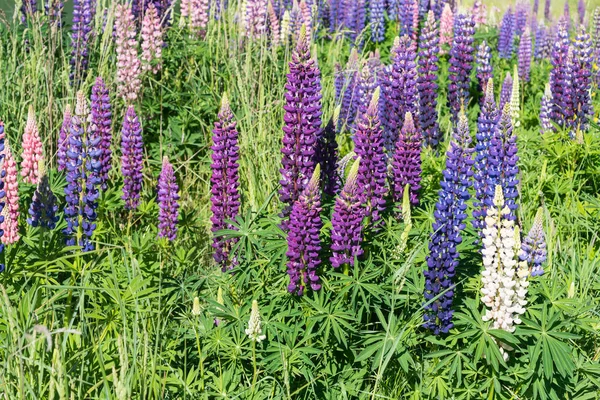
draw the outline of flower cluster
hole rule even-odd
[[[519,117],[520,119],[520,80],[519,73],[517,65],[514,65],[513,72],[513,82],[511,93],[510,102],[510,106],[511,122],[514,127],[518,127],[520,124]]]
[[[98,76],[92,89],[91,98],[91,120],[90,131],[92,135],[100,140],[95,146],[98,147],[101,152],[98,158],[100,162],[100,166],[94,166],[94,168],[99,168],[99,184],[104,191],[107,187],[108,176],[111,168],[111,161],[112,153],[111,149],[112,135],[112,117],[110,100],[108,90],[102,78]]]
[[[70,131],[71,119],[71,106],[67,104],[64,111],[63,116],[63,120],[59,134],[58,140],[57,151],[57,162],[59,171],[65,170],[67,157],[66,153],[68,145],[68,136]]]
[[[545,236],[543,228],[543,209],[540,207],[537,212],[532,226],[528,234],[523,241],[521,245],[521,250],[519,254],[520,260],[528,263],[531,267],[530,276],[541,276],[544,272],[542,265],[546,260],[547,251],[546,246]]]
[[[450,54],[449,67],[449,77],[450,83],[448,89],[448,99],[453,121],[457,120],[459,111],[463,105],[466,107],[470,99],[470,74],[473,68],[474,52],[473,46],[475,29],[472,16],[463,14],[459,14],[455,20],[454,33],[454,38]]]
[[[125,202],[125,208],[131,210],[136,209],[139,204],[142,185],[143,146],[142,129],[140,122],[133,106],[131,104],[127,109],[124,119],[121,134],[121,171],[124,179],[123,186],[123,194],[122,198]]]
[[[518,1],[515,7],[514,20],[514,33],[516,37],[522,36],[523,32],[524,33],[528,18],[528,10],[529,6],[528,2]]]
[[[505,104],[509,104],[511,99],[512,92],[513,86],[513,80],[510,72],[507,72],[501,88],[499,102],[498,106],[499,110],[503,110]]]
[[[529,29],[526,29],[520,39],[519,47],[518,52],[518,69],[520,78],[525,82],[529,82],[531,65],[532,46],[531,39],[531,35]]]
[[[267,4],[266,0],[247,0],[241,4],[245,4],[244,16],[245,26],[245,33],[248,37],[257,38],[266,33],[267,11]]]
[[[336,96],[336,103],[342,105],[339,120],[338,130],[341,130],[344,125],[352,125],[356,116],[357,109],[360,99],[357,92],[358,89],[360,64],[358,51],[353,47],[346,66],[343,71],[339,65],[336,66],[335,80]]]
[[[22,139],[22,145],[23,149],[21,167],[21,174],[24,182],[36,185],[39,181],[38,163],[43,157],[43,146],[41,141],[33,107],[34,106],[30,106],[28,112],[28,116],[24,133]]]
[[[572,86],[572,102],[574,117],[573,115],[572,129],[583,132],[587,131],[589,122],[594,112],[593,111],[591,95],[592,89],[592,45],[590,36],[583,27],[575,38],[573,49],[573,62],[571,70]]]
[[[41,227],[50,230],[54,229],[59,219],[57,214],[58,210],[57,200],[50,187],[48,174],[43,170],[40,181],[33,195],[32,201],[29,208],[27,222],[30,225],[34,227]],[[42,170],[45,167],[41,166]]]
[[[159,176],[157,185],[158,193],[157,198],[159,207],[158,224],[158,237],[162,238],[166,238],[170,241],[175,240],[177,235],[177,225],[179,213],[179,196],[178,192],[179,188],[176,182],[173,167],[165,155],[163,159],[161,172]]]
[[[427,19],[421,33],[419,43],[418,72],[417,85],[419,97],[419,125],[426,143],[432,147],[436,147],[440,140],[440,135],[437,117],[438,64],[439,42],[439,30],[432,10],[427,13]]]
[[[371,0],[369,3],[369,12],[371,28],[371,40],[374,42],[379,43],[383,41],[385,37],[384,5],[384,0]]]
[[[3,160],[4,154],[5,134],[4,129],[4,124],[0,119],[0,224],[2,224],[4,220],[5,213],[4,209],[5,205],[5,187],[4,180],[6,175],[6,171],[4,169],[4,164]],[[0,240],[0,253],[2,253],[4,249],[4,245]],[[3,272],[5,268],[4,264],[0,263],[0,272]],[[0,229],[0,239],[4,233],[2,229]]]
[[[322,176],[323,192],[330,196],[334,196],[339,192],[340,184],[340,177],[337,170],[338,154],[338,147],[336,139],[336,126],[335,117],[330,119],[328,123],[322,131],[318,139],[315,154],[315,158],[322,167]]]
[[[548,33],[545,26],[543,24],[538,24],[535,37],[534,56],[535,60],[541,60],[546,58],[549,56],[548,51],[548,41],[549,43]]]
[[[444,7],[441,15],[440,24],[440,46],[447,45],[451,45],[453,41],[454,35],[454,15],[448,3],[444,3]],[[441,54],[444,54],[443,50]]]
[[[510,59],[512,56],[514,43],[515,29],[515,17],[512,11],[512,8],[509,7],[506,11],[503,17],[499,35],[498,44],[498,50],[500,58]]]
[[[250,317],[248,324],[248,328],[245,329],[245,333],[251,341],[256,342],[260,342],[266,339],[266,335],[263,334],[261,326],[262,323],[257,300],[253,300],[252,305]]]
[[[28,17],[32,17],[37,11],[37,0],[22,0],[21,9],[21,23],[25,23],[26,22]]]
[[[569,60],[569,49],[570,45],[568,29],[563,20],[559,25],[557,36],[554,41],[553,51],[551,57],[552,69],[550,73],[550,82],[553,99],[552,119],[560,126],[565,126],[567,122],[572,119],[572,91],[573,87],[571,77],[571,66]]]
[[[91,40],[95,10],[95,1],[91,0],[74,0],[72,32],[71,35],[71,71],[70,78],[72,83],[76,86],[83,80],[88,69],[89,57],[89,51],[88,47]]]
[[[142,71],[151,71],[156,74],[161,68],[161,62],[163,42],[162,35],[162,26],[155,6],[151,3],[148,7],[142,23],[141,32],[142,43],[141,44],[142,51],[141,55],[142,65]]]
[[[4,235],[0,238],[3,244],[12,244],[17,242],[20,238],[18,227],[19,207],[18,178],[17,169],[17,165],[9,145],[5,138],[3,153],[1,158],[3,163],[2,172],[4,174],[3,181],[3,186],[5,194],[4,200],[5,204],[2,212],[4,216],[4,220],[0,224],[0,229],[4,230]]]
[[[492,77],[493,68],[491,62],[491,50],[486,41],[483,41],[478,48],[476,59],[476,74],[479,81],[480,89],[485,92],[488,82]]]
[[[551,88],[549,83],[546,83],[544,94],[541,100],[540,112],[539,119],[540,123],[541,133],[552,132],[554,129],[551,116],[553,103]]]
[[[409,185],[410,193],[410,203],[416,206],[419,202],[418,197],[418,190],[420,189],[421,173],[421,159],[422,137],[415,127],[412,114],[407,112],[404,120],[404,124],[400,133],[397,141],[392,163],[393,198],[396,203],[401,203],[403,196],[403,192],[406,185]]]
[[[116,8],[115,15],[116,50],[117,58],[117,76],[118,92],[125,102],[129,103],[135,101],[138,97],[141,87],[140,73],[141,71],[141,63],[138,57],[138,44],[136,38],[136,26],[134,17],[130,6],[118,4]]]

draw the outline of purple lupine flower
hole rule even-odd
[[[76,88],[84,78],[88,68],[89,56],[88,46],[91,39],[93,22],[94,18],[95,7],[92,7],[92,0],[74,0],[73,19],[71,38],[71,58],[70,62],[71,66],[70,80]]]
[[[511,211],[507,218],[515,221],[516,217],[519,178],[518,180],[519,170],[517,163],[519,159],[517,151],[516,135],[513,130],[510,103],[505,104],[496,129],[490,143],[489,150],[487,174],[487,199],[493,199],[496,184],[502,187],[505,198],[505,204]]]
[[[371,40],[376,43],[382,42],[385,38],[384,4],[384,0],[371,0],[369,4],[369,16],[371,28]]]
[[[163,159],[161,172],[159,176],[157,185],[158,193],[157,197],[159,208],[158,221],[158,237],[167,239],[170,241],[175,241],[177,234],[177,227],[179,212],[179,188],[176,182],[176,178],[174,172],[173,167],[165,155]]]
[[[542,265],[546,260],[547,251],[542,219],[542,208],[540,207],[537,212],[532,226],[528,234],[524,239],[521,245],[520,257],[521,261],[526,261],[531,268],[530,273],[531,276],[541,276],[544,272]]]
[[[4,148],[5,142],[4,123],[0,119],[0,224],[4,224],[4,216],[7,211],[3,209],[6,205],[6,201],[5,182],[6,173],[4,160],[5,154]],[[0,240],[0,253],[2,253],[4,249],[4,243]],[[0,262],[0,273],[4,271],[5,265]],[[0,237],[4,236],[4,231],[0,228]]]
[[[590,36],[582,26],[576,37],[573,47],[573,61],[571,70],[572,78],[572,103],[574,114],[574,118],[572,124],[572,128],[577,131],[587,132],[589,122],[594,113],[592,105],[591,93],[592,89],[592,45]]]
[[[567,31],[570,31],[571,27],[571,22],[570,11],[569,0],[565,0],[564,9],[562,18],[567,27]]]
[[[412,40],[407,36],[403,36],[400,38],[396,38],[392,50],[392,56],[391,75],[388,82],[384,87],[384,99],[386,107],[384,146],[389,154],[393,153],[398,134],[404,122],[404,118],[407,112],[417,116],[418,104],[416,56]]]
[[[551,57],[552,69],[550,73],[550,82],[553,99],[553,104],[552,119],[560,126],[564,126],[572,117],[572,99],[571,64],[568,60],[569,56],[569,48],[570,44],[568,31],[564,20],[561,20],[556,38],[554,40],[553,52]]]
[[[579,0],[578,3],[578,10],[579,24],[582,25],[584,24],[586,7],[585,2],[585,0]]]
[[[237,123],[231,110],[228,97],[225,93],[222,99],[221,108],[213,130],[211,192],[212,229],[213,233],[225,229],[237,229],[229,221],[234,220],[238,214],[240,206],[239,177],[239,155]],[[236,259],[232,257],[231,252],[238,238],[214,237],[212,245],[215,251],[214,259],[224,272],[234,267],[237,263]]]
[[[21,23],[25,24],[28,18],[29,17],[33,17],[34,15],[37,11],[37,0],[22,0],[21,11]]]
[[[302,296],[307,286],[317,292],[321,287],[317,269],[321,261],[319,255],[321,244],[319,235],[323,224],[320,216],[321,208],[321,199],[319,188],[320,167],[317,163],[311,178],[299,198],[294,202],[289,221],[289,230],[287,239],[288,247],[286,254],[288,258],[287,269],[290,280],[288,291],[294,295]]]
[[[484,220],[487,215],[487,208],[493,205],[493,197],[489,197],[488,179],[489,157],[490,147],[492,139],[496,130],[499,119],[499,114],[494,97],[494,88],[493,81],[490,77],[486,85],[485,94],[478,119],[477,126],[474,169],[474,183],[475,195],[473,215],[473,226],[478,233],[482,235],[482,230],[485,226]]]
[[[547,47],[547,34],[546,27],[542,24],[538,24],[535,38],[534,57],[537,60],[541,60],[548,57],[548,54],[546,53]]]
[[[354,136],[354,151],[361,160],[358,172],[357,179],[360,190],[361,200],[365,209],[365,217],[371,217],[370,221],[374,226],[378,223],[385,205],[387,168],[385,158],[383,142],[383,133],[381,127],[379,116],[379,106],[380,90],[379,87],[375,90],[367,111],[359,116],[356,129]]]
[[[529,82],[530,77],[531,61],[531,51],[532,53],[531,44],[531,35],[529,29],[526,29],[520,39],[519,47],[518,52],[518,68],[519,78],[524,82]]]
[[[404,124],[400,133],[397,141],[392,163],[392,174],[393,188],[392,193],[394,201],[398,204],[402,203],[404,189],[408,183],[409,186],[411,204],[416,205],[419,203],[418,192],[420,188],[421,174],[421,159],[422,137],[416,128],[411,113],[407,112],[404,120]]]
[[[63,122],[60,130],[59,135],[57,150],[57,158],[58,170],[60,171],[64,170],[67,162],[67,156],[66,154],[68,146],[68,136],[70,131],[71,119],[71,107],[67,104],[64,111],[63,116]]]
[[[501,25],[500,30],[498,41],[498,52],[500,58],[510,59],[512,56],[514,44],[515,28],[515,17],[510,6],[506,11],[503,17]]]
[[[124,179],[123,188],[123,194],[122,198],[125,202],[125,208],[129,210],[136,210],[139,204],[143,177],[142,173],[143,159],[143,149],[142,128],[134,108],[131,104],[127,109],[123,123],[121,134],[121,149],[122,153],[121,160],[121,171]]]
[[[399,19],[401,3],[401,0],[386,0],[386,8],[388,16],[391,21],[398,21]]]
[[[363,254],[363,250],[361,246],[362,240],[362,230],[363,210],[360,195],[360,189],[357,182],[357,176],[360,163],[360,157],[358,157],[352,166],[346,182],[340,194],[336,199],[332,216],[331,241],[332,256],[330,260],[334,269],[346,264],[354,267],[354,260]]]
[[[540,123],[541,133],[551,132],[554,131],[554,126],[552,123],[551,113],[552,113],[553,102],[551,88],[548,82],[545,87],[545,91],[541,101],[540,113],[539,118]]]
[[[292,206],[299,197],[311,176],[315,165],[315,151],[317,140],[320,134],[321,120],[321,95],[320,72],[315,61],[310,55],[305,28],[301,28],[301,30],[296,48],[292,54],[292,60],[289,64],[290,72],[287,77],[285,100],[284,131],[282,152],[281,185],[279,192],[281,202],[285,205],[282,215],[284,219],[282,226],[285,230],[285,219],[289,216]]]
[[[436,147],[440,140],[440,135],[437,117],[438,64],[439,44],[439,29],[432,10],[427,13],[427,19],[421,33],[419,42],[418,73],[417,84],[419,99],[419,125],[426,143],[432,147]]]
[[[352,15],[353,17],[353,23],[349,26],[350,30],[350,36],[352,41],[356,41],[360,33],[364,30],[366,21],[366,0],[352,0],[355,4]],[[362,41],[359,43],[355,43],[356,46],[360,48],[362,47]]]
[[[337,167],[338,157],[338,147],[336,139],[336,124],[333,117],[331,118],[319,136],[315,153],[315,158],[320,165],[322,165],[322,177],[323,193],[333,197],[339,192],[340,186],[340,178]]]
[[[415,26],[415,16],[418,25],[418,7],[417,0],[402,0],[401,5],[402,3],[400,18],[401,25],[400,28],[400,35],[410,37],[413,43],[416,43],[418,26],[419,25]]]
[[[58,210],[57,201],[55,196],[50,187],[47,173],[43,174],[33,195],[28,214],[27,223],[34,227],[41,227],[50,230],[54,229],[59,219],[57,214]]]
[[[499,100],[498,109],[503,110],[505,104],[509,104],[511,99],[513,80],[510,72],[507,72],[501,88],[500,96]]]
[[[63,0],[45,0],[45,12],[48,17],[51,24],[55,24],[57,26],[61,28],[62,24],[64,5]]]
[[[109,94],[108,90],[101,77],[98,77],[92,89],[91,100],[91,123],[90,130],[94,131],[100,138],[99,148],[101,149],[100,166],[100,183],[102,190],[106,190],[107,186],[108,177],[111,167],[111,144],[112,138],[111,119],[112,115]]]
[[[446,167],[443,174],[434,216],[433,232],[430,237],[429,248],[429,254],[427,258],[427,269],[424,273],[425,277],[425,285],[424,296],[426,300],[423,326],[435,334],[446,333],[453,327],[452,318],[452,302],[454,291],[453,279],[458,262],[459,254],[456,247],[462,242],[461,232],[465,227],[466,211],[469,194],[468,190],[471,184],[473,162],[472,157],[473,150],[468,147],[471,141],[467,117],[461,112],[458,118],[458,125],[454,131],[452,140],[446,156]]]
[[[535,20],[537,18],[539,7],[539,0],[534,0],[533,9],[533,15],[532,19]]]
[[[544,16],[546,21],[550,21],[551,19],[550,8],[551,4],[551,0],[545,0],[544,12]]]
[[[491,50],[486,41],[483,41],[478,48],[478,51],[476,57],[476,74],[479,82],[480,90],[485,92],[488,82],[492,77],[493,68],[491,62]]]
[[[596,65],[600,65],[600,7],[596,7],[594,11],[591,30],[592,31],[593,49],[593,54],[592,52],[594,62]],[[594,77],[597,85],[600,83],[600,74],[597,70]]]
[[[341,73],[340,77],[338,78],[342,84],[342,91],[340,91],[341,98],[338,97],[338,105],[341,99],[341,111],[339,117],[339,123],[338,130],[342,129],[343,126],[349,126],[353,124],[356,115],[357,109],[360,99],[357,93],[357,87],[359,80],[359,65],[360,65],[358,53],[354,47],[352,50],[345,68]]]
[[[433,11],[433,3],[429,0],[419,0],[418,3],[419,19],[423,19],[430,10]]]
[[[245,2],[246,6],[245,13],[245,32],[248,37],[258,38],[266,33],[267,13],[267,4],[265,0],[249,0]]]
[[[515,31],[514,33],[516,37],[522,36],[525,30],[527,24],[528,14],[528,4],[523,2],[518,2],[515,8]]]
[[[470,74],[473,68],[474,54],[474,49],[473,44],[474,40],[475,26],[472,16],[463,14],[459,14],[455,20],[454,31],[454,39],[450,53],[449,68],[449,78],[450,82],[448,90],[448,100],[452,115],[453,121],[457,120],[459,111],[462,106],[467,106],[470,100]]]

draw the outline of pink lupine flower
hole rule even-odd
[[[138,57],[138,44],[136,38],[136,31],[135,20],[130,6],[124,5],[118,5],[116,9],[115,16],[116,43],[117,63],[117,76],[118,92],[125,102],[132,102],[137,99],[141,86],[140,73],[141,67],[141,63]]]
[[[19,204],[17,169],[17,165],[7,140],[4,147],[4,170],[6,174],[4,178],[4,188],[6,196],[5,199],[6,204],[3,210],[4,220],[0,225],[0,229],[4,229],[4,234],[1,238],[3,244],[12,244],[18,241],[20,238],[18,230]]]
[[[267,4],[266,0],[248,0],[245,2],[245,8],[243,11],[245,14],[245,35],[254,38],[258,38],[266,32]]]
[[[141,57],[142,61],[142,70],[145,71],[151,70],[156,74],[161,68],[161,62],[163,41],[162,36],[162,28],[158,14],[153,3],[150,3],[146,11],[142,24],[141,30],[142,44],[141,43],[142,51]]]
[[[270,24],[269,29],[271,36],[271,42],[273,47],[278,47],[280,40],[280,27],[279,18],[273,6],[273,1],[271,0],[268,2],[268,6],[269,24]]]
[[[24,182],[36,185],[39,183],[39,178],[38,163],[42,158],[42,143],[40,138],[34,111],[33,106],[29,106],[28,117],[22,142],[23,149],[21,167],[21,174]]]
[[[192,8],[190,26],[190,30],[195,33],[203,37],[206,32],[206,28],[208,24],[208,16],[209,4],[208,0],[192,0]]]
[[[180,14],[181,18],[179,24],[180,28],[184,28],[188,23],[188,19],[191,15],[192,13],[193,1],[195,0],[181,0],[180,9]]]
[[[441,53],[447,53],[443,47],[444,43],[445,44],[451,45],[453,40],[453,35],[454,15],[448,3],[446,3],[442,12],[440,23],[440,43]]]

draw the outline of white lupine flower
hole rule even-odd
[[[288,43],[289,38],[290,34],[290,28],[291,18],[289,10],[286,10],[284,13],[282,18],[280,30],[281,30],[280,37],[280,41],[285,44]]]
[[[257,301],[253,299],[250,318],[248,323],[248,327],[245,331],[246,335],[253,341],[257,342],[261,342],[262,340],[266,339],[266,335],[262,334],[261,322],[261,318],[259,310]]]
[[[520,109],[520,86],[518,70],[516,63],[514,66],[513,78],[513,82],[510,103],[511,117],[513,126],[516,127],[520,125],[519,119]]]

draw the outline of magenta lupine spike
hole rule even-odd
[[[285,230],[285,220],[290,213],[293,205],[306,185],[314,169],[315,163],[315,151],[317,140],[320,134],[321,120],[321,94],[320,73],[315,61],[311,56],[305,31],[302,27],[296,48],[292,55],[292,60],[289,64],[290,72],[287,76],[284,111],[285,109],[283,131],[284,131],[282,152],[281,185],[279,192],[281,202],[284,203],[283,217],[284,221],[282,226]]]
[[[455,20],[454,33],[454,38],[450,55],[449,77],[448,100],[450,107],[453,121],[457,121],[458,114],[462,106],[466,107],[469,103],[470,99],[470,74],[473,68],[474,54],[474,50],[473,46],[475,29],[472,16],[463,14],[459,14]]]
[[[115,26],[116,42],[117,64],[117,77],[118,93],[126,103],[131,103],[137,99],[141,88],[140,71],[141,73],[141,63],[138,57],[138,44],[136,38],[136,25],[130,6],[126,5],[117,5],[115,13]]]
[[[572,99],[571,64],[568,59],[570,43],[568,31],[565,21],[561,20],[559,24],[558,33],[554,40],[553,50],[551,58],[552,68],[550,72],[550,84],[554,102],[552,115],[553,121],[559,125],[564,127],[567,122],[571,120],[572,116]]]
[[[3,152],[3,165],[2,169],[5,174],[3,178],[5,197],[4,199],[5,205],[2,211],[4,219],[0,225],[0,229],[5,230],[1,238],[3,244],[12,244],[17,242],[20,238],[18,227],[19,207],[18,180],[17,165],[7,140],[6,139]]]
[[[126,112],[121,133],[121,148],[122,152],[121,163],[121,169],[124,180],[122,198],[125,202],[125,208],[131,210],[136,210],[139,204],[142,183],[143,149],[142,128],[137,115],[133,106],[129,106]]]
[[[58,170],[61,171],[65,170],[65,166],[67,161],[66,153],[68,145],[68,135],[70,130],[71,120],[71,107],[67,104],[64,111],[63,116],[63,122],[59,134],[57,150],[57,160]]]
[[[246,0],[245,21],[245,33],[248,37],[255,38],[261,37],[266,32],[267,14],[267,5],[266,0]]]
[[[427,19],[421,33],[420,38],[418,64],[418,73],[417,84],[420,107],[418,116],[419,120],[419,125],[426,143],[432,147],[436,147],[440,140],[440,135],[438,123],[437,106],[438,76],[439,32],[433,11],[431,9],[427,15]]]
[[[486,41],[483,41],[478,48],[478,51],[476,57],[476,73],[479,83],[480,90],[485,91],[488,81],[493,77],[492,75],[493,69],[491,61],[491,50]]]
[[[453,30],[454,32],[454,15],[448,3],[446,3],[443,9],[440,21],[440,43],[439,43],[441,47],[445,45],[451,45],[454,37]],[[445,55],[445,50],[442,50],[441,53]]]
[[[330,259],[333,268],[338,268],[343,265],[347,265],[354,266],[354,261],[356,257],[360,257],[363,253],[362,245],[362,230],[363,210],[359,194],[360,190],[358,186],[357,179],[358,170],[360,163],[360,157],[358,157],[352,166],[346,182],[340,194],[336,199],[332,216],[331,241],[332,256]]]
[[[553,102],[551,90],[549,82],[545,87],[545,91],[541,101],[540,113],[539,118],[540,124],[540,128],[541,133],[545,133],[554,131],[554,126],[552,123],[552,118],[551,114],[552,112]]]
[[[360,190],[361,200],[365,209],[365,217],[371,217],[371,224],[376,226],[381,217],[381,213],[385,207],[385,197],[387,193],[386,184],[387,169],[384,151],[383,136],[379,118],[379,105],[380,89],[376,88],[367,111],[359,116],[354,137],[354,151],[361,159],[357,179]]]
[[[28,116],[24,133],[22,139],[22,146],[23,150],[22,154],[21,171],[21,175],[23,178],[23,182],[35,185],[39,183],[39,175],[38,164],[43,157],[43,146],[41,141],[33,107],[34,106],[29,106]]]
[[[157,190],[158,188],[158,194],[157,198],[159,207],[158,221],[158,237],[162,238],[166,238],[170,241],[175,241],[177,234],[177,227],[179,212],[179,188],[177,184],[173,168],[167,157],[163,157],[162,169],[158,179]]]
[[[213,133],[211,176],[212,229],[213,233],[225,229],[238,229],[228,221],[235,219],[239,213],[240,203],[239,180],[239,154],[237,125],[226,94],[222,98],[221,108],[214,126]],[[230,254],[238,239],[214,236],[212,246],[215,250],[214,259],[224,272],[238,264],[237,260]]]
[[[318,163],[310,180],[302,193],[294,203],[289,221],[289,230],[287,239],[288,247],[286,254],[288,258],[287,269],[290,280],[288,292],[302,297],[306,288],[310,287],[313,291],[318,291],[321,287],[317,269],[321,262],[319,255],[321,244],[319,235],[323,224],[320,216],[321,208],[321,199],[319,188],[320,169]]]
[[[162,37],[162,26],[157,12],[155,6],[151,3],[148,7],[142,23],[141,32],[142,43],[141,44],[142,51],[141,55],[142,65],[142,71],[151,71],[156,74],[161,69],[162,49],[163,45],[164,45]]]
[[[418,192],[420,188],[421,174],[421,159],[422,137],[420,133],[415,127],[412,114],[408,111],[405,117],[403,126],[397,141],[392,163],[392,174],[393,188],[392,193],[394,202],[401,205],[404,189],[408,183],[410,190],[410,200],[411,204],[416,205],[419,203]]]
[[[529,29],[526,29],[520,39],[518,54],[518,68],[519,78],[524,82],[529,82],[530,78],[531,62],[532,51],[531,36]]]
[[[100,181],[98,182],[104,191],[107,187],[108,175],[112,166],[112,153],[111,149],[112,137],[112,117],[110,100],[108,90],[101,77],[98,77],[92,89],[91,100],[91,120],[90,131],[93,136],[100,138],[99,148],[101,152],[99,159],[101,163],[99,177]]]
[[[573,117],[572,128],[577,131],[586,132],[588,129],[589,122],[594,113],[591,96],[592,86],[592,45],[590,35],[586,32],[584,27],[581,27],[573,45],[573,61],[571,70],[572,88],[572,103],[574,115]]]
[[[510,102],[512,92],[513,80],[510,72],[507,72],[501,88],[501,90],[498,109],[501,110],[503,109],[505,104]]]

